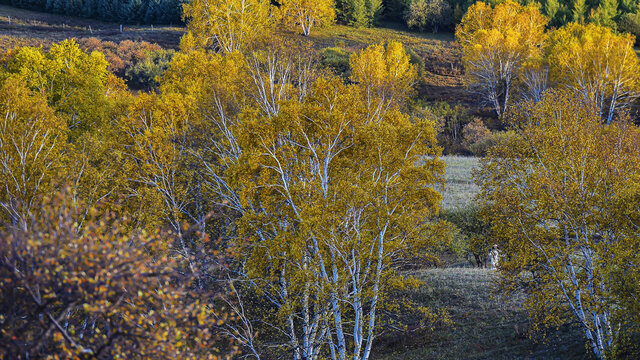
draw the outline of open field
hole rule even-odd
[[[46,47],[53,42],[61,41],[65,39],[76,38],[96,37],[104,41],[112,41],[117,43],[124,40],[142,40],[158,44],[166,48],[178,48],[180,38],[184,32],[184,28],[167,26],[154,27],[152,32],[151,26],[123,26],[123,32],[120,32],[120,24],[103,22],[98,20],[64,16],[14,8],[6,5],[0,5],[0,48],[4,49],[19,45],[30,45],[35,46],[42,45]]]
[[[443,194],[442,209],[460,208],[471,204],[479,190],[472,177],[472,172],[478,165],[478,158],[473,157],[451,156],[446,156],[442,157],[447,165],[445,176],[446,182]]]
[[[478,359],[589,359],[590,353],[586,351],[580,330],[569,327],[549,331],[546,342],[535,340],[529,336],[529,322],[526,314],[522,308],[522,298],[506,299],[494,292],[495,271],[473,268],[447,268],[422,270],[411,273],[424,283],[412,296],[420,303],[433,308],[447,308],[454,326],[436,326],[433,331],[425,330],[394,338],[382,337],[372,359],[383,360]]]

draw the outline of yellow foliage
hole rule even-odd
[[[552,78],[561,85],[567,87],[586,103],[597,107],[602,117],[608,123],[612,122],[615,114],[631,105],[632,101],[640,95],[640,63],[634,49],[635,38],[629,34],[615,34],[610,28],[592,24],[584,25],[573,23],[552,32],[546,50]]]
[[[624,204],[625,189],[637,188],[637,180],[640,173],[640,129],[625,121],[604,125],[595,107],[586,105],[568,91],[548,91],[540,103],[526,103],[509,121],[519,135],[491,149],[489,158],[482,161],[478,179],[482,189],[480,198],[485,206],[484,215],[492,226],[492,234],[498,241],[505,256],[500,262],[500,271],[507,289],[516,289],[524,283],[527,288],[527,305],[540,323],[553,326],[572,320],[580,324],[590,347],[598,359],[607,357],[621,334],[610,329],[620,329],[631,308],[618,307],[612,299],[620,294],[612,290],[619,284],[608,274],[616,270],[628,253],[620,250],[638,247],[638,227],[625,213],[637,211],[632,202]]]
[[[483,2],[478,2],[471,6],[456,30],[456,38],[462,47],[463,55],[463,62],[469,84],[473,87],[477,87],[486,100],[494,109],[498,116],[502,116],[508,107],[513,91],[514,84],[524,63],[531,58],[536,58],[542,55],[541,46],[545,39],[545,29],[548,19],[541,14],[536,3],[523,6],[511,0],[499,3],[495,8]]]
[[[269,0],[194,0],[184,5],[184,16],[187,21],[187,27],[196,44],[204,47],[216,49],[225,52],[231,52],[250,48],[255,40],[268,36],[272,25],[271,20],[271,6]]]
[[[294,26],[300,26],[304,36],[309,36],[312,28],[315,26],[321,26],[335,22],[335,9],[333,0],[284,0],[279,2],[279,8],[280,16],[285,23]]]
[[[352,72],[351,80],[361,85],[362,94],[367,104],[369,115],[372,119],[379,119],[392,107],[402,104],[411,93],[417,76],[417,72],[414,66],[409,62],[410,58],[401,43],[392,40],[386,47],[382,44],[372,45],[358,53],[351,55],[350,64]]]

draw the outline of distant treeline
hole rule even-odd
[[[133,24],[175,24],[182,23],[182,4],[189,0],[0,0],[0,3],[22,8],[72,16],[91,18],[100,20]]]
[[[190,0],[0,0],[0,3],[22,8],[96,19],[107,21],[134,24],[182,24],[182,4]],[[339,23],[357,26],[374,26],[381,21],[406,22],[411,3],[438,3],[437,7],[445,7],[439,10],[437,19],[431,19],[432,25],[453,30],[453,26],[459,23],[466,10],[479,0],[335,0],[337,19]],[[562,26],[570,22],[591,22],[636,35],[640,35],[640,0],[540,0],[541,12],[551,19],[549,25],[555,27]],[[484,2],[494,5],[504,0],[484,0]],[[514,0],[519,3],[526,4],[533,2],[533,0]],[[277,5],[279,0],[271,0],[272,4]],[[435,15],[423,14],[427,19]],[[430,12],[435,8],[431,5]]]

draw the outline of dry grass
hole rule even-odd
[[[388,360],[395,359],[409,360],[427,359],[583,359],[588,358],[580,333],[577,329],[569,327],[550,331],[546,342],[538,342],[529,336],[529,322],[526,314],[522,308],[522,298],[506,299],[495,293],[496,274],[493,270],[470,268],[424,269],[411,274],[422,280],[423,285],[412,297],[420,303],[433,308],[447,308],[454,323],[453,326],[437,326],[432,331],[426,330],[400,336],[380,338],[372,359]]]
[[[464,86],[460,47],[456,44],[452,33],[442,33],[434,34],[413,32],[395,24],[384,24],[383,27],[373,28],[356,28],[339,25],[317,29],[310,35],[309,40],[313,41],[318,47],[342,47],[350,51],[356,51],[374,43],[386,42],[394,40],[403,43],[405,47],[410,48],[423,58],[425,65],[425,72],[419,83],[419,97],[425,101],[444,101],[464,103],[473,107],[475,100],[470,97]]]
[[[444,190],[442,193],[443,197],[442,206],[443,209],[448,209],[464,207],[471,204],[479,190],[478,186],[474,182],[472,176],[472,172],[478,165],[478,158],[473,157],[451,156],[443,156],[442,158],[445,162],[447,166],[445,176],[446,182]]]
[[[112,41],[118,43],[125,40],[144,41],[158,44],[166,48],[178,48],[179,40],[184,32],[184,28],[167,26],[155,27],[152,31],[150,26],[124,26],[121,34],[119,24],[104,22],[97,20],[51,14],[16,8],[0,4],[0,49],[7,49],[17,45],[41,45],[47,48],[51,43],[73,38],[77,39],[95,37],[105,41]]]

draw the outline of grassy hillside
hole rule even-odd
[[[121,34],[120,29],[120,24],[109,23],[96,20],[64,16],[14,8],[6,5],[0,5],[0,48],[4,49],[19,45],[42,45],[46,47],[51,43],[71,38],[77,38],[96,37],[105,41],[119,42],[125,40],[142,40],[158,44],[167,48],[177,48],[180,38],[184,32],[184,28],[166,26],[153,28],[153,32],[150,26],[124,26]]]

